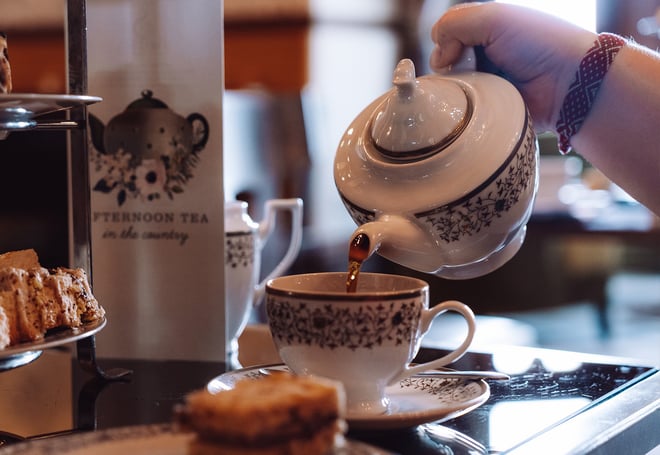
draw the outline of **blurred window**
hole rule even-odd
[[[497,0],[505,3],[509,3],[534,8],[559,17],[589,30],[596,31],[596,0],[501,0]]]

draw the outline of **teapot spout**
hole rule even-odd
[[[401,216],[391,215],[384,215],[373,221],[364,224],[358,227],[351,236],[351,253],[363,256],[350,258],[361,262],[377,252],[381,256],[401,265],[420,271],[431,273],[437,269],[437,250],[432,239],[421,227],[412,221]]]

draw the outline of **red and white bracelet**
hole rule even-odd
[[[610,33],[600,33],[593,46],[587,52],[581,61],[573,81],[568,90],[563,102],[556,128],[558,136],[559,150],[563,155],[571,151],[570,139],[578,132],[589,112],[601,86],[602,82],[616,55],[626,44],[626,39]]]

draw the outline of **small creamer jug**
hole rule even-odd
[[[264,218],[260,223],[254,222],[248,214],[248,203],[241,201],[230,201],[225,203],[225,299],[228,345],[228,361],[233,368],[241,367],[238,361],[238,338],[248,322],[252,309],[260,304],[265,291],[265,285],[268,280],[281,275],[291,266],[300,250],[302,242],[302,212],[303,204],[301,199],[273,199],[265,202]],[[289,211],[291,215],[291,233],[288,248],[285,254],[276,266],[263,280],[259,280],[261,269],[261,256],[263,249],[275,226],[276,215],[280,211]]]

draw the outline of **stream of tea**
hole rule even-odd
[[[359,272],[362,264],[369,256],[370,244],[368,236],[362,233],[360,233],[352,239],[349,248],[348,261],[349,259],[346,286],[346,291],[349,293],[355,293],[357,289]]]

